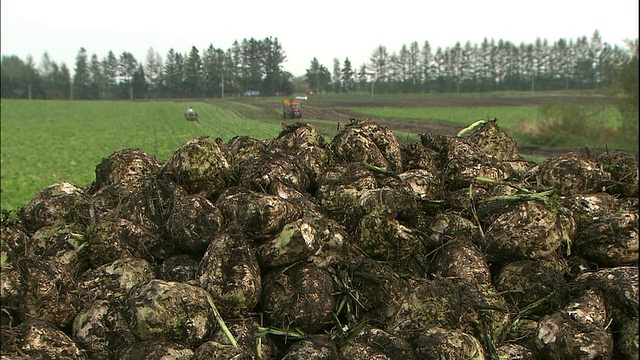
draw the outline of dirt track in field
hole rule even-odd
[[[547,96],[543,97],[523,97],[517,98],[511,97],[507,98],[495,97],[456,98],[404,99],[384,99],[338,100],[324,100],[319,96],[302,103],[303,118],[333,121],[346,124],[351,116],[357,116],[349,112],[350,108],[378,106],[436,107],[469,106],[536,106],[559,101],[586,103],[592,104],[601,103],[607,103],[611,101],[604,97],[566,97]],[[390,128],[391,130],[419,134],[434,132],[452,136],[457,134],[462,128],[437,122],[416,121],[388,118],[376,118],[375,121]],[[571,150],[570,149],[545,146],[521,146],[519,151],[523,154],[548,157]]]

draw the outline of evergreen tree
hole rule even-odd
[[[199,50],[194,46],[192,46],[191,50],[185,60],[184,65],[184,85],[187,97],[202,97],[202,89],[203,85],[201,80],[202,78],[202,61],[199,54]]]
[[[102,66],[103,74],[105,78],[105,86],[106,98],[111,99],[116,98],[116,91],[118,83],[119,71],[119,65],[118,60],[113,51],[109,51],[106,57],[102,59]]]
[[[341,76],[343,91],[348,93],[354,89],[355,85],[355,73],[352,68],[351,63],[347,57],[343,64]]]
[[[433,57],[430,44],[428,41],[425,41],[422,48],[420,55],[421,58],[420,63],[420,79],[423,85],[423,90],[428,91],[430,83],[434,77],[434,70]]]
[[[55,99],[54,92],[55,85],[54,82],[54,71],[57,70],[57,64],[50,57],[49,52],[44,52],[38,71],[42,80],[43,85],[44,97],[46,99]]]
[[[341,75],[340,62],[338,58],[334,58],[333,60],[333,64],[332,83],[333,91],[337,93],[341,91],[342,87],[341,79]]]
[[[89,98],[94,99],[104,99],[104,90],[106,87],[106,79],[103,71],[102,64],[98,58],[97,54],[92,54],[90,63],[89,67],[90,73],[90,85]]]
[[[144,66],[141,64],[139,64],[137,70],[133,73],[132,80],[132,92],[136,99],[148,99],[148,86],[144,69]]]
[[[172,47],[168,52],[164,64],[164,74],[163,81],[164,90],[170,98],[181,96],[180,90],[182,82],[181,64],[180,66],[179,62],[180,54],[175,52]]]
[[[73,81],[73,91],[72,95],[74,99],[88,99],[90,90],[90,73],[88,61],[88,56],[85,48],[81,47],[76,57]]]
[[[386,91],[386,87],[385,83],[387,82],[389,65],[389,57],[386,46],[379,45],[373,52],[370,58],[371,64],[371,70],[373,74],[374,79],[373,80],[376,88],[381,90]]]
[[[413,41],[410,45],[409,49],[407,66],[408,80],[409,78],[408,91],[410,92],[414,92],[418,91],[421,80],[421,74],[420,49],[417,41]]]
[[[156,98],[159,94],[161,87],[162,83],[163,69],[163,61],[160,55],[152,47],[148,49],[146,56],[145,71],[146,81],[148,85],[149,94],[151,98]]]
[[[226,59],[225,64],[225,82],[231,86],[231,93],[235,93],[240,94],[242,87],[241,70],[242,50],[240,44],[235,40],[232,47],[226,51],[225,58]]]
[[[58,96],[57,98],[68,99],[72,99],[72,92],[71,87],[72,87],[70,71],[65,63],[63,63],[58,70],[54,68],[54,81],[56,88]]]
[[[135,58],[132,53],[125,51],[120,55],[118,62],[118,68],[121,79],[120,85],[125,89],[129,99],[132,100],[134,99],[133,86],[132,82],[133,76],[138,66],[137,60]]]
[[[306,71],[305,75],[305,79],[308,84],[309,88],[316,92],[317,92],[320,87],[320,64],[318,60],[314,57],[311,62],[310,67]]]

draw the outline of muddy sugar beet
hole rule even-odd
[[[638,359],[638,155],[616,150],[593,154],[583,151],[566,152],[536,164],[521,158],[515,141],[500,129],[495,120],[476,123],[453,136],[425,132],[417,142],[401,144],[391,131],[370,119],[346,120],[335,139],[327,142],[314,127],[301,121],[288,126],[274,139],[233,138],[226,142],[204,136],[187,141],[164,163],[138,149],[121,149],[96,165],[96,179],[87,189],[62,181],[42,190],[16,214],[2,213],[1,253],[2,279],[2,356],[13,359],[41,358],[92,359],[442,359]]]

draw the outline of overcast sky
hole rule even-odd
[[[401,0],[388,1],[332,0],[274,0],[188,0],[172,1],[114,0],[98,1],[76,0],[1,0],[1,55],[16,55],[24,60],[30,54],[38,66],[45,51],[58,64],[65,63],[72,73],[78,51],[83,46],[90,56],[95,53],[102,60],[111,49],[117,56],[124,51],[130,52],[144,65],[148,49],[153,48],[164,59],[170,48],[187,55],[193,45],[202,53],[210,45],[227,51],[236,40],[254,38],[260,40],[270,36],[279,40],[287,58],[283,68],[295,75],[304,75],[314,57],[332,72],[334,57],[342,64],[347,56],[355,69],[369,62],[372,52],[382,44],[390,54],[415,41],[421,46],[428,40],[433,50],[454,46],[456,42],[480,44],[484,38],[522,43],[534,43],[536,38],[547,39],[551,44],[561,38],[568,40],[591,35],[597,29],[605,43],[624,46],[624,39],[638,39],[638,0],[537,0],[533,1],[505,0],[443,0],[439,1]]]

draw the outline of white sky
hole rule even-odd
[[[278,39],[288,57],[282,68],[297,76],[304,75],[313,58],[332,71],[334,57],[342,64],[347,56],[355,69],[370,61],[371,53],[382,44],[390,54],[415,41],[422,47],[426,39],[434,51],[439,47],[452,47],[456,42],[480,44],[484,38],[509,41],[517,44],[535,42],[536,38],[547,39],[551,44],[561,38],[568,40],[584,36],[590,37],[597,28],[604,42],[624,46],[624,39],[638,39],[638,0],[537,0],[533,1],[505,0],[443,0],[439,1],[401,0],[388,1],[334,0],[311,1],[307,0],[184,0],[176,1],[116,0],[98,1],[76,0],[1,0],[1,55],[16,55],[25,61],[29,54],[39,66],[45,50],[58,65],[65,63],[73,74],[77,52],[82,47],[102,60],[111,49],[117,56],[124,51],[130,52],[144,65],[148,48],[153,48],[164,60],[169,48],[187,55],[193,45],[202,53],[210,45],[227,51],[235,40],[254,38],[260,40],[270,36]]]

